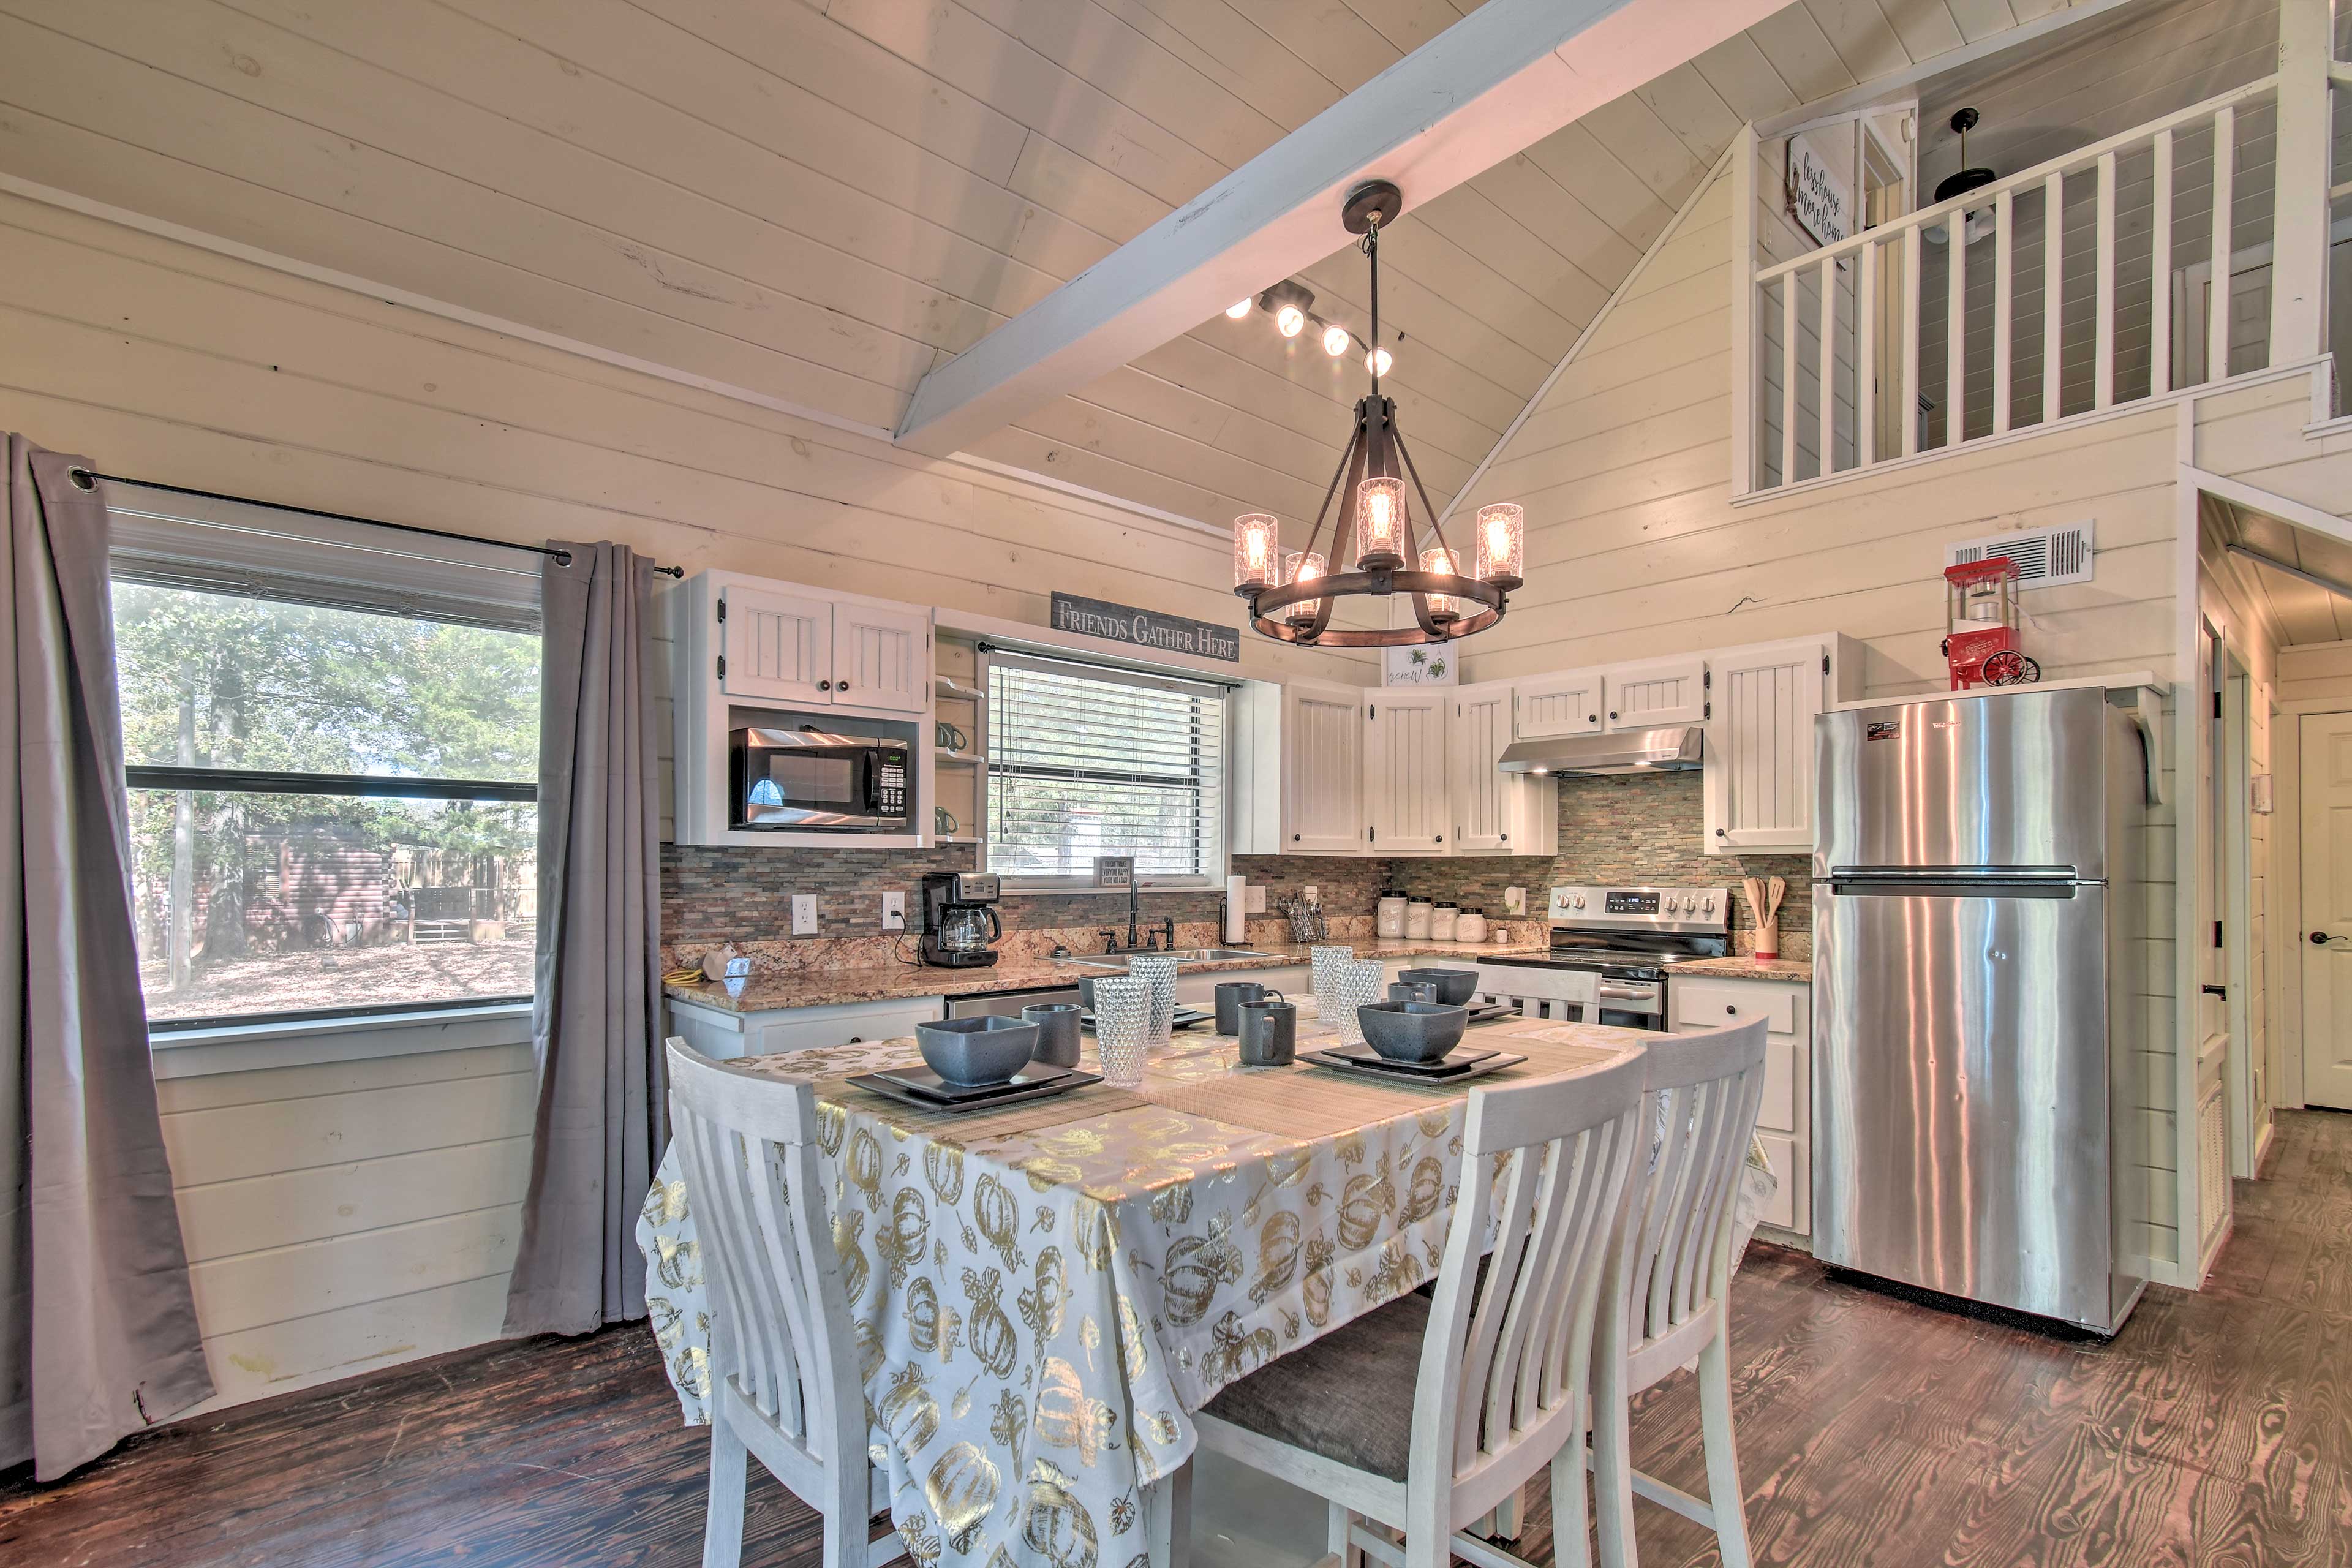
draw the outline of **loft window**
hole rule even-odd
[[[989,868],[1013,886],[1038,889],[1091,887],[1097,857],[1133,856],[1139,879],[1160,886],[1209,886],[1222,876],[1224,865],[1226,690],[1215,684],[994,651],[988,663],[987,835]]]

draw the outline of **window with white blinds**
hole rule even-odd
[[[1133,855],[1139,878],[1152,882],[1214,882],[1223,871],[1226,689],[1216,685],[992,651],[989,665],[987,823],[990,868],[1003,877],[1036,886],[1091,886],[1096,857]]]

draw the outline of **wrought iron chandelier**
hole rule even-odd
[[[1304,550],[1291,553],[1280,548],[1277,519],[1261,511],[1237,516],[1234,527],[1234,592],[1248,602],[1253,627],[1264,636],[1287,643],[1341,647],[1411,646],[1449,642],[1486,630],[1506,614],[1507,595],[1524,582],[1524,509],[1510,502],[1483,505],[1476,512],[1474,572],[1464,574],[1397,425],[1395,401],[1381,393],[1379,381],[1388,357],[1379,345],[1378,233],[1402,212],[1402,193],[1392,182],[1372,181],[1353,191],[1343,205],[1343,223],[1360,241],[1370,267],[1371,328],[1367,357],[1371,389],[1355,406],[1354,426]],[[1407,626],[1330,629],[1333,607],[1343,595],[1387,596],[1400,592],[1411,595],[1414,623]],[[1426,544],[1408,499],[1407,477],[1426,524]],[[1327,518],[1334,530],[1328,551],[1319,548]],[[1346,497],[1335,516],[1332,501]],[[1353,570],[1331,569],[1352,561]]]

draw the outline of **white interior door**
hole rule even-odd
[[[719,589],[721,689],[729,695],[801,704],[831,704],[835,652],[832,602],[817,597],[730,584]]]
[[[2352,1110],[2352,713],[2305,715],[2301,728],[2301,791],[2302,918],[2298,939],[2303,965],[2305,1100],[2310,1105]]]
[[[1374,853],[1444,853],[1451,823],[1447,775],[1446,720],[1453,695],[1442,689],[1387,689],[1368,693],[1367,756],[1369,849]]]

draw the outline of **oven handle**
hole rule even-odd
[[[1602,982],[1598,988],[1598,995],[1603,999],[1655,1002],[1658,997],[1658,985],[1654,983],[1622,983]]]

